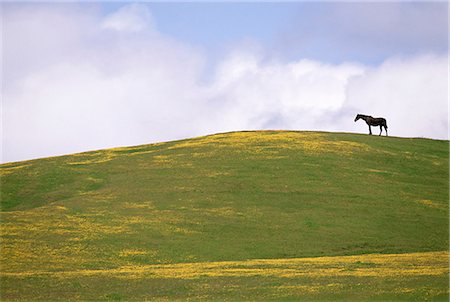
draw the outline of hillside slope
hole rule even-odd
[[[284,131],[258,131],[226,133],[173,142],[97,151],[1,165],[1,227],[2,243],[1,256],[2,272],[14,274],[38,271],[56,272],[84,270],[111,270],[130,265],[161,265],[218,261],[241,261],[249,259],[277,259],[382,253],[389,254],[448,251],[448,141],[369,136],[352,134]],[[3,278],[2,293],[11,298],[31,298],[33,286],[43,286],[44,277],[15,293],[13,289],[18,277],[11,276]],[[110,295],[78,296],[85,299],[129,299],[133,296],[123,293]]]

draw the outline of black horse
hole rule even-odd
[[[382,127],[384,127],[386,134],[386,136],[388,136],[386,119],[382,118],[374,118],[371,116],[370,116],[359,114],[358,113],[354,121],[356,122],[357,120],[362,119],[366,122],[369,127],[369,134],[372,135],[371,126],[380,126],[380,134],[378,135],[381,135],[382,131]]]

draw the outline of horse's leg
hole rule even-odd
[[[382,126],[380,124],[380,132],[379,136],[381,136],[382,132]]]
[[[386,125],[384,128],[385,128],[386,136],[388,136],[388,133]]]
[[[372,135],[371,126],[369,125],[368,124],[369,128],[369,135]]]

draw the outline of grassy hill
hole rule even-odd
[[[444,141],[333,133],[281,131],[256,131],[227,133],[165,143],[104,150],[1,165],[1,276],[0,293],[2,300],[159,300],[299,300],[337,300],[349,298],[359,300],[420,300],[448,298],[448,254],[449,142]]]

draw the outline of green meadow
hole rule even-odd
[[[0,301],[336,301],[448,301],[449,173],[449,142],[429,139],[385,137],[339,133],[280,131],[252,131],[219,134],[165,143],[110,149],[0,165],[1,179]]]

